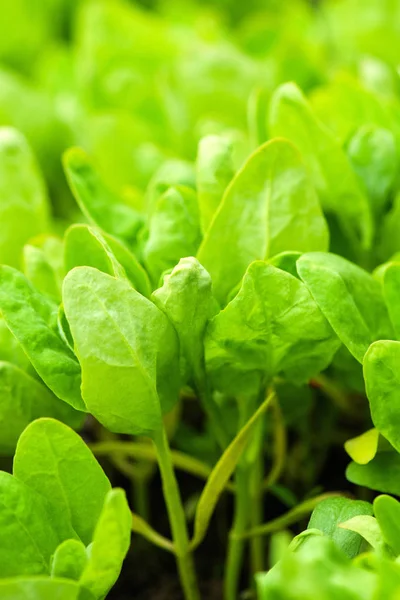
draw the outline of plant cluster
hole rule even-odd
[[[16,0],[0,25],[0,451],[5,458],[14,455],[13,467],[0,472],[0,598],[12,600],[103,600],[117,581],[133,534],[174,556],[185,600],[199,600],[202,596],[195,555],[219,517],[214,518],[221,496],[229,497],[234,510],[225,541],[225,565],[218,570],[225,600],[236,600],[244,586],[261,600],[375,600],[400,598],[400,503],[392,496],[400,496],[400,109],[396,46],[399,3],[374,1],[361,10],[358,0],[323,3],[318,7],[302,2],[218,6],[159,1],[152,10],[117,0],[37,3]],[[150,487],[158,467],[171,534],[158,531],[152,519]],[[352,458],[344,477],[330,481],[329,456],[345,453]],[[183,498],[180,472],[204,482],[190,498]],[[111,482],[132,483],[132,500]],[[309,528],[293,537],[309,514]]]

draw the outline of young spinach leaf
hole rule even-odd
[[[179,351],[176,333],[166,316],[154,304],[134,290],[127,281],[116,279],[93,268],[79,267],[71,270],[64,281],[63,294],[64,307],[74,340],[76,353],[82,367],[82,395],[88,410],[101,422],[112,431],[120,433],[147,433],[160,428],[162,415],[170,410],[179,398]]]
[[[309,253],[302,256],[297,263],[297,269],[300,277],[307,286],[321,310],[340,339],[358,361],[362,363],[365,354],[370,344],[376,340],[383,339],[392,339],[394,335],[383,297],[381,285],[368,273],[356,265],[337,255],[320,253]]]
[[[14,459],[13,472],[16,478],[49,500],[49,510],[52,521],[60,532],[62,539],[78,536],[86,545],[90,543],[107,493],[111,488],[110,483],[97,461],[80,436],[65,425],[53,419],[38,419],[28,426],[19,439]]]
[[[37,292],[23,275],[11,267],[0,266],[0,311],[10,330],[17,339],[37,372],[49,388],[60,398],[78,410],[86,411],[80,392],[81,372],[79,364],[74,355],[57,333],[57,322],[58,306]]]
[[[297,151],[290,143],[284,140],[274,140],[264,145],[254,152],[233,179],[226,191],[209,229],[206,234],[198,253],[199,262],[209,271],[212,278],[215,294],[220,303],[224,303],[229,293],[240,281],[250,263],[258,259],[264,259],[284,251],[297,251],[326,250],[328,246],[328,230],[319,205],[317,196]]]

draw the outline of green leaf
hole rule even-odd
[[[68,539],[61,543],[57,548],[52,559],[51,568],[51,574],[52,578],[57,578],[72,579],[78,582],[86,566],[88,559],[85,546],[81,541],[74,539]]]
[[[334,138],[315,116],[310,106],[298,87],[293,83],[288,83],[279,87],[274,93],[271,100],[269,116],[269,127],[271,136],[282,136],[293,142],[300,151],[311,175],[323,206],[326,211],[335,213],[343,230],[356,247],[360,244],[363,249],[367,249],[371,246],[373,231],[373,225],[371,213],[368,201],[364,195],[346,156]]]
[[[379,433],[376,428],[372,428],[360,435],[346,441],[344,446],[347,453],[357,464],[368,464],[375,456],[378,449]]]
[[[58,307],[36,291],[22,274],[10,267],[0,266],[0,311],[10,330],[17,339],[37,372],[51,390],[60,398],[79,410],[86,410],[80,394],[81,370],[75,356],[57,333],[57,319]]]
[[[357,566],[344,555],[332,540],[324,536],[311,535],[306,537],[295,551],[287,552],[282,560],[268,572],[257,575],[258,600],[314,600],[318,599],[331,600],[375,600],[374,590],[376,586],[376,577],[374,573]],[[299,536],[293,540],[297,542]]]
[[[129,243],[134,243],[139,230],[142,226],[143,220],[139,213],[106,187],[96,171],[88,155],[81,148],[71,148],[63,156],[64,169],[71,189],[78,204],[84,215],[93,223],[97,225],[106,232],[124,240]]]
[[[88,409],[103,424],[112,431],[131,434],[149,432],[160,427],[162,413],[168,412],[178,400],[179,388],[179,351],[176,333],[164,314],[156,306],[133,289],[128,282],[116,279],[90,267],[78,267],[69,273],[64,282],[63,296],[65,310],[74,340],[76,352],[82,368],[82,394]]]
[[[231,142],[222,136],[210,135],[201,139],[199,144],[196,165],[196,178],[199,207],[202,231],[206,232],[221,201],[226,188],[234,176],[234,168],[232,154],[233,150]]]
[[[142,295],[149,297],[151,293],[151,286],[146,272],[135,257],[124,244],[114,237],[104,233],[95,228],[85,225],[73,225],[67,230],[65,238],[65,264],[67,272],[78,266],[90,266],[110,275],[120,278],[126,278]]]
[[[357,485],[366,487],[370,489],[400,496],[400,455],[393,451],[387,452],[379,452],[372,461],[365,465],[360,465],[354,462],[349,463],[346,472],[346,478],[351,482]]]
[[[207,531],[209,523],[217,503],[226,485],[233,473],[240,460],[247,445],[253,436],[260,419],[265,413],[269,407],[271,402],[275,396],[274,393],[270,393],[266,399],[244,426],[238,433],[224,452],[212,471],[202,492],[197,505],[194,524],[194,535],[190,545],[193,551],[201,543]]]
[[[181,186],[168,189],[157,201],[150,218],[149,225],[150,233],[144,249],[144,261],[154,283],[158,282],[163,272],[175,266],[181,258],[195,255],[201,242],[201,236],[197,198],[196,194],[192,189]]]
[[[372,548],[379,552],[385,552],[385,545],[380,527],[377,520],[373,517],[369,515],[359,515],[339,524],[340,528],[355,532],[365,539]]]
[[[362,363],[365,354],[370,344],[379,339],[393,337],[393,332],[386,307],[383,298],[381,285],[368,273],[359,267],[343,258],[333,254],[319,253],[309,253],[302,256],[297,263],[297,269],[301,278],[307,286],[321,310],[340,339],[358,361]]]
[[[45,185],[32,152],[24,136],[15,129],[3,126],[0,130],[0,263],[4,263],[14,266],[20,266],[23,245],[31,238],[46,231],[49,225],[49,208]]]
[[[59,302],[61,298],[61,289],[57,274],[50,263],[43,249],[31,244],[26,244],[23,249],[23,271],[27,278],[41,294],[48,296],[54,301]]]
[[[37,575],[50,573],[50,559],[61,539],[53,525],[50,517],[49,506],[46,499],[23,483],[8,473],[0,472],[0,577],[12,577],[20,575]]]
[[[204,335],[206,326],[210,318],[214,316],[218,310],[215,299],[212,294],[212,284],[210,276],[195,258],[182,258],[171,274],[164,277],[164,285],[153,293],[152,299],[158,308],[163,311],[174,326],[178,334],[181,352],[184,362],[184,371],[197,385],[202,383],[205,377],[204,358]]]
[[[288,273],[261,261],[256,261],[248,268],[237,296],[215,317],[210,322],[206,330],[205,349],[207,370],[214,386],[218,389],[234,396],[257,394],[261,385],[276,375],[281,375],[294,383],[302,383],[328,366],[340,343],[304,284]]]
[[[152,178],[147,189],[147,209],[150,219],[159,199],[169,188],[182,186],[186,188],[190,188],[194,190],[196,186],[195,172],[193,164],[184,160],[174,159],[169,159],[164,162],[155,173]]]
[[[383,271],[383,293],[386,304],[392,325],[396,335],[397,339],[400,339],[400,307],[399,303],[400,291],[400,263],[389,263]]]
[[[67,272],[78,266],[90,266],[115,277],[124,278],[125,274],[121,266],[110,249],[100,231],[86,225],[77,224],[70,227],[65,234],[64,251],[64,255],[65,267]]]
[[[97,598],[104,598],[119,577],[123,561],[128,551],[130,545],[132,517],[126,499],[125,492],[120,489],[112,489],[106,496],[102,512],[98,521],[89,553],[89,560],[80,580],[80,584],[86,588]]]
[[[22,481],[39,494],[43,494],[49,501],[53,521],[63,534],[64,539],[71,537],[71,530],[77,534],[86,545],[90,542],[106,496],[111,486],[106,476],[93,455],[79,435],[65,425],[53,419],[38,419],[27,427],[19,439],[14,460],[13,472],[15,477]]]
[[[202,265],[209,271],[212,278],[216,297],[223,304],[229,293],[240,281],[250,263],[258,259],[264,259],[284,251],[297,251],[326,250],[328,246],[328,230],[315,193],[297,150],[286,140],[274,140],[264,145],[254,152],[233,179],[226,191],[217,212],[198,252],[198,258]]]
[[[80,593],[80,587],[76,582],[63,579],[58,579],[39,577],[30,577],[28,578],[19,577],[8,580],[6,579],[0,580],[0,597],[4,600],[77,600]]]
[[[389,193],[395,182],[398,168],[398,160],[395,135],[390,131],[373,125],[364,125],[354,135],[349,142],[347,150],[351,163],[369,197],[372,211],[376,216],[380,216],[389,200]]]
[[[13,455],[19,436],[30,422],[40,417],[54,417],[66,423],[72,427],[77,428],[81,426],[84,416],[82,412],[75,411],[72,407],[56,398],[45,386],[13,364],[0,361],[0,454]]]
[[[400,342],[382,340],[372,344],[365,355],[363,368],[367,395],[370,405],[372,420],[378,431],[400,452],[400,372],[399,368],[400,362]]]
[[[374,501],[373,506],[375,515],[378,522],[384,538],[387,544],[393,549],[397,556],[400,555],[400,503],[390,496],[383,495],[377,497]]]
[[[148,275],[133,253],[121,242],[116,238],[110,235],[103,234],[104,238],[114,255],[125,271],[126,276],[136,290],[146,297],[150,297],[151,293],[151,286]]]
[[[363,540],[359,534],[352,531],[345,530],[337,526],[342,523],[356,516],[364,515],[368,515],[372,516],[373,513],[371,504],[363,501],[353,500],[341,497],[337,497],[324,500],[315,508],[312,514],[308,525],[308,529],[318,529],[333,540],[342,551],[350,558],[355,557],[360,552]]]

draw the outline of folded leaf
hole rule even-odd
[[[177,401],[179,390],[179,353],[176,333],[166,317],[155,305],[135,291],[128,282],[114,278],[95,269],[87,267],[78,267],[69,273],[64,282],[63,294],[64,306],[75,344],[75,349],[82,368],[82,394],[89,411],[93,413],[100,422],[114,432],[131,434],[149,432],[160,427],[162,414],[169,411]]]
[[[79,428],[85,416],[82,412],[76,411],[70,406],[57,398],[41,383],[13,364],[5,362],[0,362],[0,453],[12,455],[15,449],[19,436],[30,422],[40,417],[54,417],[75,428]]]
[[[157,284],[163,272],[175,266],[181,258],[195,255],[201,242],[201,236],[197,198],[196,193],[190,188],[182,186],[177,186],[169,189],[160,196],[155,205],[149,221],[149,236],[144,248],[144,261],[154,283]]]
[[[50,559],[56,548],[62,540],[53,525],[47,500],[35,491],[8,473],[0,472],[0,578],[27,575],[50,574]]]
[[[48,499],[53,522],[65,539],[71,537],[71,528],[86,545],[90,543],[107,493],[111,488],[110,483],[94,456],[78,434],[65,425],[53,419],[38,419],[29,425],[20,437],[14,459],[13,473],[15,477]]]
[[[206,234],[198,253],[198,258],[202,265],[210,272],[216,297],[223,304],[229,293],[240,281],[250,263],[258,259],[264,259],[284,251],[297,251],[326,250],[328,246],[328,230],[315,192],[299,154],[292,144],[284,140],[274,140],[262,146],[253,153],[229,185],[211,225]]]
[[[80,392],[81,372],[79,364],[75,356],[57,333],[57,320],[58,306],[37,292],[23,275],[11,267],[0,266],[0,311],[9,328],[21,345],[36,370],[45,383],[57,396],[77,409],[86,411]]]
[[[299,275],[309,289],[319,307],[340,339],[358,361],[362,363],[365,354],[370,344],[379,339],[391,339],[394,334],[383,298],[382,289],[380,283],[364,270],[343,258],[333,254],[315,253],[309,253],[302,256],[297,263],[297,268]]]
[[[163,286],[154,292],[152,298],[157,306],[165,313],[177,331],[184,363],[184,370],[190,378],[198,384],[205,379],[204,362],[204,344],[203,340],[206,326],[209,320],[218,311],[215,299],[212,294],[212,284],[210,276],[195,258],[182,258],[170,275],[166,275]]]
[[[88,559],[85,546],[81,541],[74,539],[68,539],[61,543],[57,548],[52,559],[51,568],[51,574],[52,578],[57,578],[72,579],[78,582],[87,563]]]
[[[293,83],[287,83],[278,88],[273,95],[271,102],[269,116],[269,125],[270,133],[274,136],[282,136],[293,142],[300,151],[311,175],[324,208],[329,212],[333,212],[338,218],[343,230],[356,247],[359,245],[366,250],[371,246],[373,231],[373,225],[371,212],[368,201],[361,188],[345,154],[334,138],[317,119],[307,101],[297,86]]]
[[[93,541],[90,547],[88,563],[80,579],[80,584],[89,590],[99,600],[105,597],[118,578],[121,570],[123,561],[128,551],[130,544],[132,516],[127,503],[124,490],[119,489],[112,489],[106,496],[103,508],[94,533]]]
[[[217,315],[210,322],[207,328],[205,342],[206,366],[213,385],[218,389],[232,395],[257,395],[261,385],[275,376],[281,375],[290,381],[299,383],[304,382],[328,366],[340,343],[304,284],[290,274],[262,261],[256,261],[248,268],[237,296]]]

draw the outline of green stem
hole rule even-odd
[[[197,583],[193,557],[189,549],[189,541],[184,511],[180,494],[172,463],[170,450],[164,427],[160,431],[155,433],[153,441],[155,445],[163,486],[163,491],[168,513],[173,537],[176,558],[181,582],[186,600],[200,600],[200,596]]]
[[[132,486],[133,506],[136,513],[146,521],[150,521],[150,516],[149,493],[148,494],[149,478],[144,473],[143,475],[139,475],[132,479]]]
[[[253,464],[250,475],[250,488],[251,500],[250,523],[252,528],[256,527],[263,523],[263,462],[262,447],[261,447]],[[251,570],[253,575],[264,570],[264,546],[262,536],[255,536],[251,538],[250,545]]]
[[[230,532],[224,584],[224,596],[225,600],[237,600],[239,584],[243,561],[245,547],[245,543],[242,537],[247,528],[251,509],[249,501],[249,495],[248,488],[249,484],[248,469],[243,465],[239,465],[237,469],[235,478],[236,484],[235,508],[233,525]]]

